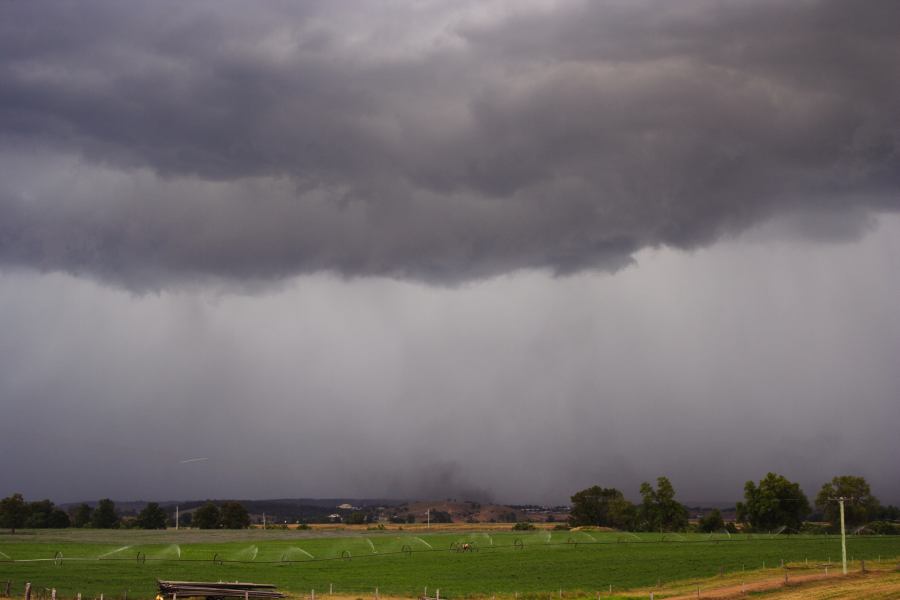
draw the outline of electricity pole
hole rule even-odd
[[[180,506],[176,505],[175,525],[176,532],[179,528],[179,507]]]
[[[845,530],[845,518],[844,505],[845,497],[840,497],[836,499],[839,501],[840,513],[841,536],[842,554],[842,562],[843,574],[847,575],[848,571],[847,566],[846,541]]]
[[[427,509],[426,514],[427,521],[426,528],[429,529],[430,527],[430,509],[431,508]]]

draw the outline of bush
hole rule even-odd
[[[824,525],[819,523],[809,522],[804,522],[799,529],[799,533],[809,535],[824,535],[828,533],[828,527]]]
[[[876,535],[900,535],[900,524],[893,523],[886,521],[874,521],[867,524],[866,528],[860,533],[870,533]]]
[[[567,524],[563,523],[557,523],[553,528],[553,530],[560,531],[566,531],[570,530],[570,528]]]
[[[515,531],[528,531],[536,529],[533,523],[525,522],[518,522],[513,525],[512,530]]]

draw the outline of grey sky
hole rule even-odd
[[[881,497],[898,502],[900,319],[895,306],[900,295],[900,110],[900,5],[889,0],[809,2],[389,2],[5,3],[0,6],[0,466],[0,490],[65,500],[99,497],[491,495],[502,500],[560,501],[587,484],[617,485],[633,495],[639,482],[668,473],[683,497],[721,501],[739,496],[742,482],[774,469],[801,480],[809,491],[845,470],[866,474]]]

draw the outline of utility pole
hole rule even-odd
[[[179,507],[180,506],[176,505],[175,525],[176,532],[179,528]]]
[[[427,521],[426,528],[429,529],[430,527],[430,509],[429,507],[426,511],[426,517]]]
[[[842,554],[842,560],[843,574],[847,575],[848,571],[847,566],[846,541],[845,528],[845,516],[844,507],[845,497],[840,497],[836,499],[839,501],[840,513],[841,536]]]

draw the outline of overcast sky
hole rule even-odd
[[[731,501],[741,497],[743,482],[774,470],[800,482],[810,495],[835,474],[864,474],[882,500],[900,503],[900,109],[900,4],[894,0],[474,1],[108,2],[4,2],[0,12],[0,492],[55,499],[352,496],[463,498],[559,503],[587,485],[616,486],[633,498],[640,482],[667,474],[684,500]]]

